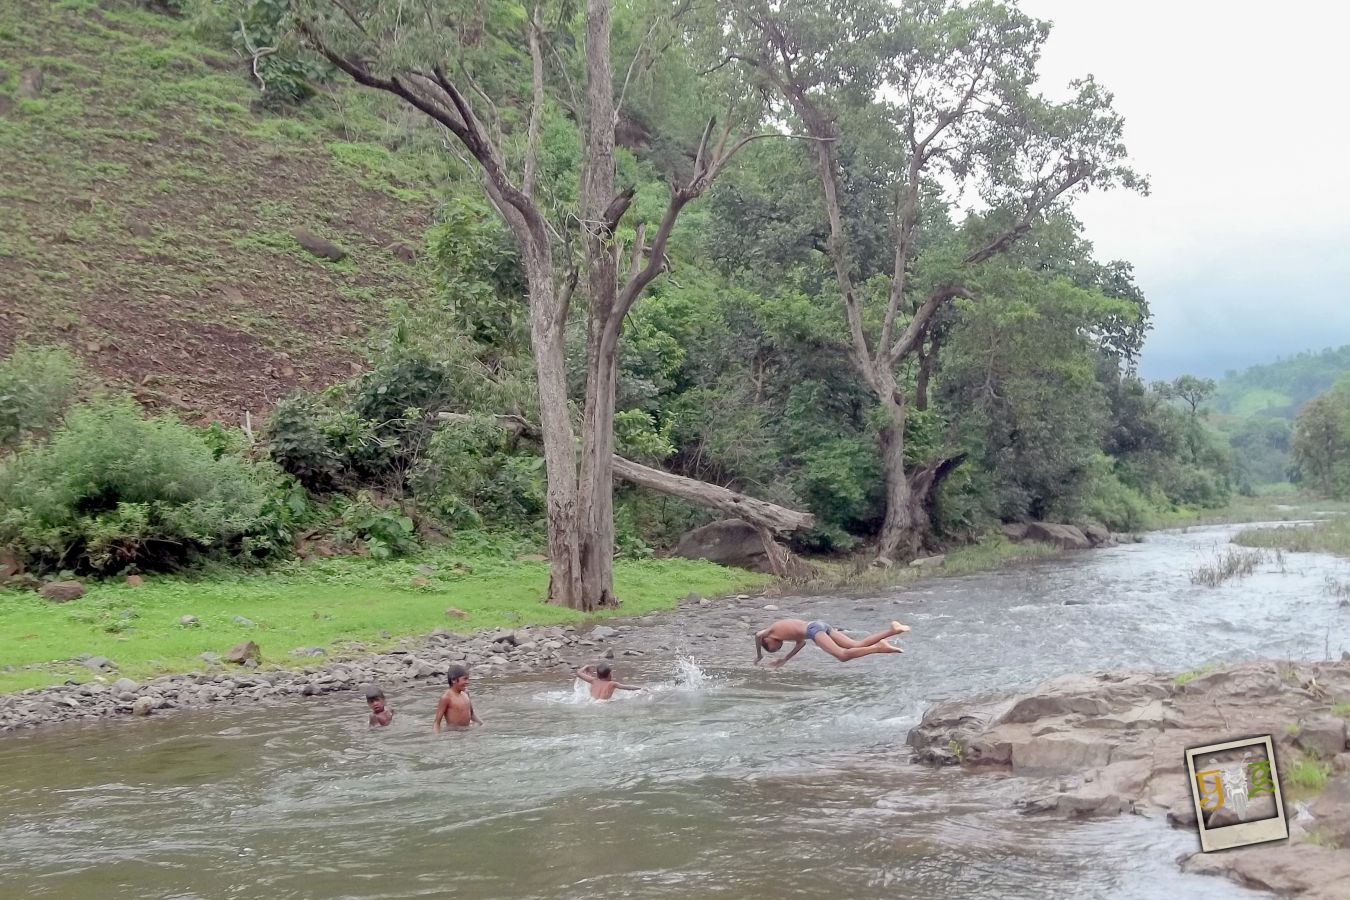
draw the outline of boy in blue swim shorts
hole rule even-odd
[[[910,627],[894,621],[887,630],[856,640],[839,630],[822,621],[808,621],[797,619],[785,619],[776,622],[755,634],[756,665],[760,665],[763,653],[776,653],[788,642],[795,642],[794,646],[783,659],[767,661],[766,666],[774,668],[781,667],[801,650],[809,640],[841,662],[876,653],[903,653],[901,649],[889,643],[887,639],[909,631]]]

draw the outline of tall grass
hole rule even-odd
[[[1291,552],[1320,552],[1350,557],[1350,516],[1338,516],[1310,525],[1296,525],[1250,528],[1240,531],[1234,539],[1234,543],[1249,547],[1281,550]]]
[[[1192,583],[1215,587],[1230,579],[1245,577],[1252,574],[1256,566],[1266,558],[1262,551],[1245,550],[1230,548],[1216,555],[1214,559],[1189,571],[1189,576]]]

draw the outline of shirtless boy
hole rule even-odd
[[[380,688],[371,686],[365,692],[370,713],[369,724],[371,728],[388,726],[391,722],[394,714],[392,710],[387,707],[384,694]]]
[[[821,621],[808,622],[800,619],[787,619],[775,622],[755,635],[756,665],[760,665],[763,652],[776,653],[789,641],[796,644],[783,659],[768,661],[766,665],[773,668],[781,667],[793,657],[810,641],[840,661],[846,661],[876,653],[903,653],[901,649],[889,643],[887,639],[909,631],[909,627],[893,620],[888,630],[857,640]]]
[[[611,667],[606,663],[601,663],[597,665],[586,665],[578,671],[576,676],[590,685],[590,698],[597,700],[610,700],[616,690],[637,691],[641,688],[620,683],[612,679]]]
[[[472,724],[483,725],[482,721],[477,717],[467,690],[469,679],[467,669],[460,665],[453,665],[447,673],[448,690],[443,694],[438,703],[434,725],[434,732],[441,733],[443,720],[446,726],[458,727],[466,727]]]

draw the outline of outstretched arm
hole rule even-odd
[[[587,683],[593,683],[595,680],[595,676],[591,674],[592,666],[590,665],[586,665],[577,670],[576,677]]]
[[[643,689],[639,686],[632,686],[616,682],[614,686],[616,690],[633,691],[639,691]]]
[[[791,650],[781,659],[772,661],[768,663],[769,667],[777,668],[783,666],[799,652],[806,644],[806,642],[798,640],[792,650]]]

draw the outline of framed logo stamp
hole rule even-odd
[[[1184,752],[1195,809],[1202,851],[1207,852],[1285,839],[1289,836],[1288,827],[1273,750],[1272,735],[1263,735],[1191,748]]]

